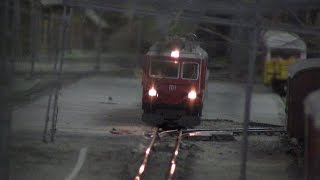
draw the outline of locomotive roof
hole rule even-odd
[[[309,94],[306,98],[304,102],[304,108],[306,115],[308,115],[312,116],[313,119],[314,117],[315,123],[314,121],[316,127],[320,128],[320,89]]]
[[[291,77],[291,78],[296,74],[301,71],[312,68],[320,68],[320,58],[315,58],[313,59],[306,59],[298,60],[297,63],[293,64],[289,66],[288,73],[289,77]]]
[[[207,52],[203,49],[198,44],[186,41],[178,48],[180,52],[180,57],[187,58],[200,59],[204,59],[208,57],[208,56]],[[151,47],[148,52],[147,55],[154,56],[171,56],[171,51],[175,49],[167,43],[160,42],[162,43],[158,42],[151,46]]]
[[[270,31],[266,31],[263,35],[263,41],[266,47],[268,48],[287,49],[295,49],[303,51],[306,51],[306,45],[304,41],[297,35],[296,34],[283,31],[282,31],[268,30]]]

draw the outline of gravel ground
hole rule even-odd
[[[12,179],[63,179],[70,174],[77,161],[79,150],[84,147],[88,148],[87,156],[83,165],[76,179],[132,179],[139,168],[145,150],[150,140],[142,135],[111,135],[107,133],[102,134],[66,133],[61,132],[57,137],[58,141],[53,144],[45,144],[41,142],[41,138],[38,133],[22,133],[16,134],[13,138],[10,155],[11,159],[11,165]],[[234,139],[229,139],[220,138],[209,141],[183,140],[178,158],[175,179],[238,179],[240,170],[241,146],[241,136],[235,136]],[[262,135],[258,136],[250,136],[249,142],[248,159],[248,179],[302,179],[302,170],[301,163],[296,157],[288,153],[289,147],[286,143],[283,143],[283,137],[279,136],[269,136]],[[161,143],[157,143],[154,150],[156,153],[151,155],[148,167],[144,179],[165,179],[174,142],[173,139],[163,138]],[[223,128],[229,123],[219,122],[223,125],[216,128]],[[151,129],[144,129],[147,131]]]
[[[133,169],[131,170],[129,166],[139,161],[144,150],[144,146],[146,139],[140,136],[129,136],[91,135],[63,133],[58,136],[59,141],[53,144],[46,144],[41,142],[41,137],[36,133],[21,133],[15,135],[12,140],[10,156],[11,162],[11,179],[21,179],[44,180],[42,179],[58,180],[65,179],[72,171],[77,161],[79,152],[81,148],[87,148],[86,158],[79,174],[77,175],[76,179],[94,179],[132,179],[133,175]]]
[[[178,165],[179,169],[178,174],[179,179],[238,179],[240,174],[241,144],[241,137],[236,137],[234,141],[226,141],[222,140],[216,141],[198,141],[186,142],[187,146],[192,148],[186,148],[182,150],[186,157],[180,157],[182,167]],[[267,136],[253,136],[249,138],[249,145],[247,167],[247,179],[302,179],[302,169],[296,161],[294,157],[285,152],[289,149],[279,142],[279,137]],[[185,163],[186,160],[189,163]]]
[[[241,147],[242,145],[242,136],[234,136],[232,137],[224,136],[219,138],[193,138],[194,140],[185,139],[179,155],[178,168],[176,178],[181,179],[238,179],[240,174]],[[302,154],[297,154],[297,148],[288,143],[285,135],[281,134],[270,136],[261,134],[263,135],[253,135],[249,136],[248,156],[247,167],[247,178],[250,179],[295,179],[293,180],[303,179],[303,165]],[[216,129],[235,128],[243,127],[240,123],[224,120],[216,120],[212,121],[206,120],[197,128],[212,128]]]

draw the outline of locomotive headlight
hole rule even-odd
[[[197,96],[196,91],[192,90],[188,93],[188,97],[191,101],[192,100],[196,99]]]
[[[173,50],[171,53],[171,57],[175,58],[179,58],[179,54],[180,54],[179,50],[175,49],[177,50]]]
[[[149,96],[153,97],[157,95],[157,91],[152,87],[153,88],[149,89],[148,94]]]

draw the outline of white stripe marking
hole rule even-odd
[[[67,180],[73,180],[78,174],[81,168],[84,163],[86,158],[87,148],[81,148],[78,158],[78,159],[75,166],[72,171],[71,174],[70,174],[64,179]]]

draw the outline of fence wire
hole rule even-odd
[[[53,77],[55,84],[50,91],[44,124],[43,141],[47,142],[48,133],[53,142],[59,117],[59,99],[63,82],[62,75],[69,73],[78,75],[89,73],[106,72],[110,70],[110,64],[115,64],[128,71],[137,68],[141,62],[142,56],[155,41],[163,39],[173,29],[168,28],[172,24],[181,25],[181,29],[176,29],[175,33],[185,33],[182,31],[192,31],[200,34],[200,38],[209,53],[211,59],[219,59],[224,68],[229,69],[225,76],[231,77],[237,81],[247,81],[244,109],[244,132],[241,158],[240,179],[246,179],[246,171],[248,144],[248,125],[250,121],[251,103],[253,84],[262,65],[256,60],[264,50],[260,44],[260,32],[266,29],[273,28],[281,30],[290,30],[313,37],[319,38],[319,27],[306,24],[296,15],[294,10],[290,9],[291,14],[297,23],[274,23],[268,19],[269,14],[262,14],[266,9],[259,11],[259,5],[252,3],[247,6],[240,6],[233,10],[220,4],[219,9],[224,8],[230,14],[216,14],[209,16],[207,12],[211,8],[189,2],[182,7],[174,3],[169,9],[167,4],[159,3],[149,10],[136,4],[129,7],[114,2],[96,1],[77,1],[68,0],[63,4],[48,5],[38,0],[3,0],[1,4],[1,20],[2,25],[1,32],[1,83],[10,83],[12,76],[21,75],[26,79],[45,74]],[[4,114],[11,111],[2,104],[1,109],[1,137],[8,137],[10,128],[10,114]],[[1,150],[1,163],[8,163],[6,147],[8,141],[3,139]],[[8,171],[1,169],[0,176],[8,177]],[[197,11],[192,11],[191,7],[199,7]],[[5,94],[11,90],[6,89],[0,94]],[[220,58],[215,54],[223,54]],[[0,167],[6,167],[6,164],[2,165]],[[164,11],[168,15],[163,15]]]

